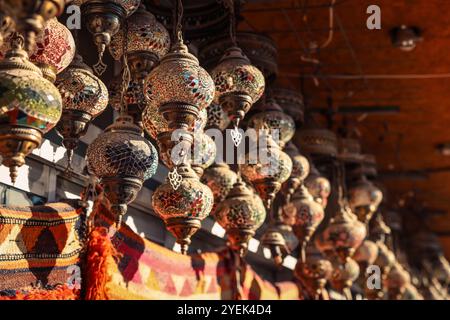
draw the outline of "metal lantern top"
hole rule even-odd
[[[62,110],[62,102],[60,93],[54,85],[49,81],[43,78],[40,70],[33,64],[28,59],[27,53],[17,44],[13,44],[12,49],[6,53],[4,60],[0,62],[0,100],[1,104],[0,115],[0,122],[12,125],[23,125],[37,129],[43,133],[45,133],[55,126],[60,118]]]
[[[112,39],[109,48],[111,54],[114,59],[119,60],[123,55],[125,38],[127,42],[126,45],[127,54],[129,55],[135,53],[146,53],[155,56],[155,60],[159,61],[163,56],[167,54],[170,48],[170,35],[164,26],[156,20],[153,14],[145,10],[145,6],[141,5],[136,12],[132,14],[128,20],[127,28],[122,28]]]
[[[272,96],[286,113],[292,117],[296,122],[300,123],[304,123],[304,109],[305,109],[303,97],[301,93],[295,90],[292,90],[285,88],[276,87],[272,89]]]
[[[96,175],[99,178],[125,176],[134,177],[142,181],[147,179],[155,174],[158,164],[158,154],[155,147],[147,140],[142,135],[142,130],[132,123],[132,118],[126,116],[120,117],[89,145],[87,152],[87,159],[89,171]]]
[[[173,104],[179,104],[180,106],[184,104],[195,107],[199,111],[205,108],[212,102],[215,92],[214,84],[209,74],[200,66],[196,57],[189,53],[187,48],[183,43],[177,42],[168,54],[164,56],[159,65],[152,70],[146,79],[144,89],[150,102],[155,106],[161,107],[162,105]]]
[[[92,73],[92,69],[84,63],[81,56],[77,54],[71,65],[58,76],[55,83],[61,94],[63,101],[63,110],[76,110],[84,112],[94,117],[101,113],[107,106],[108,102],[108,92],[106,87],[102,81]]]
[[[215,102],[218,103],[221,96],[231,93],[235,93],[248,95],[251,99],[252,104],[259,100],[264,91],[265,85],[264,76],[256,67],[252,65],[249,59],[245,56],[240,48],[236,47],[232,47],[227,50],[217,66],[211,71],[211,76],[213,77],[216,88]]]

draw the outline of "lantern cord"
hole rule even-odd
[[[123,62],[122,81],[120,111],[120,115],[122,116],[127,114],[127,106],[125,102],[125,96],[129,86],[131,79],[130,71],[128,63],[128,57],[127,53],[128,49],[128,38],[129,37],[125,36],[123,51]],[[127,35],[128,33],[128,24],[129,23],[125,22],[125,33],[123,34]]]
[[[182,25],[182,21],[184,9],[183,7],[182,0],[176,0],[176,7],[174,11],[173,20],[173,34],[174,42],[178,42],[179,44],[183,43]]]
[[[224,3],[225,7],[227,7],[229,11],[230,19],[230,24],[229,28],[231,43],[232,41],[232,46],[237,46],[236,33],[236,24],[235,7],[234,0],[225,0]]]

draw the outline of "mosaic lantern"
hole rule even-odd
[[[191,164],[192,168],[197,174],[201,178],[205,169],[212,165],[216,157],[216,145],[213,139],[202,131],[194,133],[194,143],[191,149]]]
[[[238,179],[224,201],[218,204],[215,213],[215,219],[226,231],[228,237],[229,247],[233,250],[237,251],[242,257],[247,251],[249,240],[254,236],[255,232],[263,223],[266,216],[266,212],[263,203],[259,197],[253,193],[251,189],[240,179]]]
[[[98,61],[93,67],[94,71],[99,75],[103,74],[107,67],[103,60],[103,56],[106,49],[110,44],[113,36],[118,33],[122,23],[128,17],[134,12],[136,11],[140,4],[140,0],[73,0],[73,4],[81,6],[82,14],[86,19],[87,28],[93,36],[98,52]]]
[[[77,54],[75,58],[66,70],[59,74],[55,83],[61,94],[63,103],[63,109],[61,119],[57,124],[56,129],[63,139],[63,145],[67,148],[68,163],[70,168],[73,151],[77,146],[79,139],[86,134],[90,122],[97,116],[104,111],[108,103],[108,93],[106,87],[101,80],[92,73],[92,69],[85,64],[81,56]]]
[[[282,263],[285,256],[290,253],[287,243],[283,235],[281,228],[281,224],[277,223],[271,223],[261,238],[261,244],[265,247],[269,248],[272,257],[274,261],[277,266],[281,266]]]
[[[305,180],[305,185],[310,193],[317,202],[321,204],[324,209],[325,209],[328,203],[328,198],[331,193],[331,186],[329,180],[322,175],[317,169],[313,163],[311,162],[310,174],[308,176]]]
[[[351,185],[348,192],[349,194],[349,205],[353,212],[357,215],[359,220],[364,223],[368,223],[377,209],[382,200],[383,195],[380,189],[375,186],[372,182],[368,180],[365,176],[361,176],[356,182]]]
[[[3,158],[3,164],[10,168],[11,182],[15,182],[17,175],[17,168],[25,164],[25,157],[41,144],[43,134],[49,131],[60,119],[62,107],[61,95],[52,83],[43,78],[40,70],[28,60],[28,55],[23,49],[23,38],[19,37],[13,40],[12,49],[6,53],[4,61],[0,61],[0,153]]]
[[[340,259],[336,258],[331,261],[333,268],[330,281],[333,287],[338,291],[344,294],[347,300],[352,300],[350,289],[352,286],[354,281],[358,278],[360,271],[359,267],[356,261],[349,257],[348,256],[343,264]]]
[[[255,114],[249,119],[248,126],[257,130],[258,131],[262,129],[267,129],[273,134],[278,131],[279,139],[280,148],[284,148],[285,144],[292,139],[295,133],[295,124],[293,119],[288,114],[284,113],[282,109],[272,97],[268,98],[266,103],[262,104],[260,108],[259,107],[256,114]]]
[[[122,28],[112,39],[109,50],[113,58],[117,60],[121,60],[126,46],[127,61],[130,71],[131,79],[124,98],[127,114],[131,115],[135,119],[135,123],[141,125],[141,119],[143,111],[147,105],[144,93],[144,82],[149,73],[165,54],[169,51],[170,45],[170,37],[168,32],[162,24],[158,22],[150,12],[146,11],[142,3],[137,11],[128,18],[126,28]],[[112,92],[116,90],[122,86],[120,78],[110,84]],[[121,106],[121,96],[119,95],[112,105],[115,109],[120,110]],[[117,92],[121,92],[120,88]]]
[[[144,91],[147,95],[149,101],[148,110],[144,112],[143,119],[144,125],[149,132],[154,131],[156,126],[161,126],[162,123],[155,124],[156,120],[151,118],[152,114],[157,112],[161,114],[167,122],[168,131],[159,130],[165,128],[156,128],[157,138],[161,156],[165,160],[165,164],[171,169],[174,168],[173,172],[176,176],[176,169],[172,160],[171,151],[178,141],[173,141],[172,136],[172,131],[178,130],[180,140],[183,140],[187,145],[192,143],[193,139],[192,134],[195,123],[199,116],[200,111],[204,109],[212,102],[214,95],[214,84],[210,76],[204,69],[200,67],[198,61],[188,50],[182,39],[179,39],[172,47],[171,51],[163,58],[158,66],[152,70],[146,79],[144,86]]]
[[[117,229],[121,225],[122,219],[127,210],[127,205],[135,199],[142,186],[143,182],[151,177],[155,174],[158,163],[158,155],[154,146],[147,140],[143,136],[142,129],[132,123],[132,118],[128,116],[121,116],[90,144],[87,150],[87,162],[89,171],[99,178],[100,182],[103,186],[106,198],[110,201],[112,211],[116,218]]]
[[[176,241],[180,244],[182,253],[186,254],[188,246],[191,242],[190,238],[201,226],[201,221],[208,216],[212,208],[214,199],[212,191],[205,185],[201,183],[195,173],[188,164],[183,163],[178,167],[178,171],[182,179],[178,188],[174,189],[168,180],[156,189],[152,197],[152,206],[154,210],[164,221],[168,230],[176,237]]]
[[[239,123],[244,117],[251,107],[262,95],[264,91],[265,83],[263,74],[255,67],[251,63],[249,59],[245,56],[240,48],[234,46],[226,50],[218,65],[211,72],[216,88],[215,102],[220,104],[233,122],[236,129],[234,135],[233,139],[238,146],[242,137],[237,129]]]
[[[313,197],[309,193],[305,186],[301,185],[294,194],[291,202],[284,207],[284,211],[291,212],[290,215],[295,216],[295,221],[292,227],[294,233],[298,239],[301,247],[301,261],[305,261],[305,252],[306,246],[313,234],[324,217],[324,211],[321,205],[314,201]]]
[[[310,297],[314,300],[329,300],[328,294],[325,288],[327,282],[331,277],[333,269],[331,262],[324,257],[314,244],[310,244],[307,248],[306,253],[306,258],[304,262],[298,260],[295,269],[294,274],[304,285]]]
[[[24,35],[25,41],[24,48],[28,53],[33,52],[36,41],[36,37],[40,35],[44,29],[46,20],[47,21],[62,14],[64,10],[66,0],[37,0],[33,1],[25,0],[4,0],[2,3],[2,9],[16,21],[16,31],[17,31]]]
[[[291,174],[288,180],[284,184],[282,189],[284,194],[286,198],[286,202],[289,202],[291,197],[297,189],[304,181],[310,173],[310,166],[309,162],[307,158],[300,154],[296,146],[290,141],[285,147],[284,152],[290,156],[293,165]]]
[[[213,208],[211,212],[214,214],[216,210],[217,205],[224,201],[226,197],[236,182],[237,178],[237,174],[233,171],[230,168],[226,163],[213,163],[210,167],[205,170],[201,178],[202,183],[206,184],[211,190],[213,194],[214,198],[214,204]]]
[[[348,257],[351,257],[356,249],[363,241],[366,235],[366,228],[364,224],[358,221],[357,217],[353,214],[348,206],[345,203],[339,206],[340,208],[336,215],[330,221],[328,226],[323,232],[324,241],[329,243],[329,246],[333,247],[335,253],[341,260],[344,263]]]
[[[9,39],[13,32],[15,28],[15,23],[13,19],[9,16],[3,12],[0,12],[0,47],[3,46],[4,42],[5,39]]]
[[[258,146],[254,145],[250,148],[249,154],[247,154],[244,164],[240,165],[241,175],[248,181],[252,183],[265,204],[266,208],[270,208],[272,202],[282,185],[289,177],[292,171],[292,161],[288,155],[284,152],[279,147],[269,134],[266,133],[258,139]],[[252,157],[253,154],[258,154],[260,158],[255,161]],[[261,155],[266,156],[264,160]]]
[[[206,108],[207,112],[207,119],[206,128],[214,128],[218,129],[222,131],[226,129],[228,126],[230,122],[228,115],[223,109],[221,105],[217,103],[213,102]]]
[[[292,90],[285,88],[276,87],[272,89],[272,93],[273,97],[285,112],[293,118],[296,123],[303,124],[304,120],[304,113],[305,107],[303,97],[301,93],[296,90]]]
[[[29,59],[32,62],[40,68],[43,74],[44,78],[54,83],[57,74],[64,70],[71,62],[75,54],[75,45],[73,37],[69,30],[54,17],[46,22],[45,27],[42,33],[38,35],[35,41],[36,43]],[[7,41],[0,51],[1,51],[0,55],[3,56],[6,51],[10,49],[10,45]]]
[[[123,28],[112,38],[109,50],[112,56],[116,60],[120,60],[123,55],[124,47],[124,43],[126,39],[127,60],[128,58],[131,73],[140,71],[146,73],[142,76],[145,77],[161,59],[161,58],[167,54],[170,48],[170,35],[164,26],[156,20],[153,14],[145,10],[145,6],[141,4],[135,13],[130,16],[127,22],[127,28]]]

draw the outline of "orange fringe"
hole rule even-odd
[[[85,299],[88,300],[108,300],[108,296],[106,290],[106,283],[111,280],[111,276],[108,272],[108,268],[114,263],[115,250],[111,242],[111,240],[108,234],[108,229],[104,227],[95,227],[89,235],[89,239],[87,245],[88,250],[86,260],[86,271],[84,281],[86,286]]]
[[[39,288],[32,289],[25,292],[17,291],[14,297],[8,296],[0,296],[0,300],[78,300],[80,296],[80,290],[75,289],[71,289],[66,285],[60,285],[50,290]]]

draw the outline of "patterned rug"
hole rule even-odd
[[[79,256],[83,246],[84,228],[82,208],[78,207],[74,200],[67,203],[53,203],[39,206],[27,207],[0,207],[0,295],[7,296],[18,290],[52,289],[59,285],[66,285],[80,287],[81,273],[79,262]]]
[[[186,256],[175,252],[144,239],[125,226],[115,233],[110,244],[112,248],[108,250],[104,243],[109,241],[107,229],[112,221],[101,215],[97,220],[97,238],[89,241],[91,248],[88,247],[87,277],[92,280],[87,284],[88,299],[205,299],[226,300],[236,298],[237,293],[241,299],[300,299],[299,287],[293,282],[271,283],[262,279],[246,264],[242,267],[240,281],[236,281],[236,265],[228,249],[223,249],[218,252],[211,252]],[[113,252],[116,259],[105,257],[101,262],[98,258]],[[104,278],[104,284],[100,279]]]

